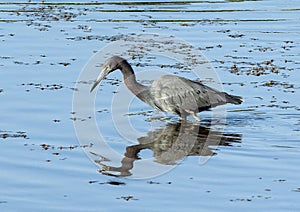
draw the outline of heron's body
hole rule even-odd
[[[168,75],[162,76],[153,81],[152,85],[148,86],[145,86],[137,82],[132,68],[126,60],[118,56],[114,56],[106,61],[103,66],[105,67],[97,79],[91,90],[91,92],[105,76],[116,69],[120,69],[123,75],[125,84],[129,89],[134,94],[140,99],[154,108],[164,112],[170,112],[178,115],[185,120],[188,115],[192,115],[196,120],[200,120],[196,115],[196,113],[221,105],[228,103],[239,104],[243,101],[241,97],[230,95],[224,92],[220,92],[201,83],[177,76],[173,75]]]

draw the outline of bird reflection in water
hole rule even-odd
[[[241,134],[223,133],[212,129],[208,127],[200,126],[194,123],[182,122],[168,124],[165,128],[160,128],[149,132],[146,136],[138,138],[139,144],[126,147],[126,151],[119,167],[109,166],[104,164],[105,160],[99,155],[99,160],[95,160],[96,163],[102,167],[99,172],[105,175],[119,177],[132,176],[131,170],[133,169],[135,160],[142,160],[139,155],[140,152],[147,149],[153,152],[154,161],[161,164],[170,165],[174,165],[187,156],[212,156],[216,154],[215,150],[217,146],[230,146],[232,142],[239,143],[241,140]]]

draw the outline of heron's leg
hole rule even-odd
[[[186,110],[187,113],[193,116],[193,117],[197,122],[201,122],[201,120],[194,111]]]
[[[191,115],[194,117],[197,122],[201,122],[201,119],[194,113]]]
[[[187,115],[188,115],[185,111],[181,111],[178,115],[180,116],[180,120],[186,122]]]
[[[185,122],[186,121],[186,117],[188,116],[185,115],[180,115],[180,120]]]

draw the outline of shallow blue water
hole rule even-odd
[[[139,4],[130,1],[125,4],[118,1],[84,4],[80,1],[58,4],[48,1],[44,6],[38,1],[31,1],[38,4],[15,1],[0,3],[0,102],[0,169],[0,211],[9,211],[163,211],[167,209],[174,211],[219,211],[244,210],[299,211],[299,144],[300,140],[299,87],[299,1],[261,1],[193,1]],[[96,150],[97,142],[92,134],[86,142],[92,146],[81,146],[74,123],[89,123],[89,117],[81,117],[74,111],[73,98],[76,82],[85,65],[92,56],[114,40],[118,41],[144,34],[153,34],[175,37],[185,41],[200,50],[214,68],[225,91],[244,97],[245,102],[238,106],[230,105],[226,107],[226,124],[223,130],[224,118],[217,119],[214,125],[210,126],[211,112],[200,113],[202,134],[206,140],[207,130],[218,139],[222,136],[228,140],[222,145],[214,145],[215,137],[207,148],[201,149],[201,142],[197,143],[200,149],[189,152],[191,156],[174,159],[164,156],[171,152],[168,146],[177,132],[176,117],[157,113],[135,98],[126,113],[111,106],[113,97],[123,93],[114,94],[123,86],[120,73],[115,73],[102,83],[96,95],[95,110],[91,120],[95,118],[104,141],[116,153],[107,161],[98,156],[91,157],[88,152]],[[193,74],[173,66],[159,67],[173,62],[163,58],[151,55],[140,59],[128,57],[137,73],[154,69],[193,78]],[[120,167],[128,146],[128,152],[137,150],[131,146],[138,145],[144,141],[156,141],[154,146],[149,145],[138,153],[140,160],[126,161],[125,165],[133,164],[133,168],[123,172],[132,176],[117,178],[109,174],[120,175],[118,171],[104,170],[110,167]],[[137,133],[125,135],[122,129],[127,129],[127,125],[115,121],[113,113],[129,119]],[[166,170],[157,176],[137,180],[133,178],[139,174],[151,173],[145,162],[152,168]],[[182,141],[188,141],[195,131],[190,131]],[[89,89],[93,79],[85,83]],[[89,158],[102,160],[98,164]]]

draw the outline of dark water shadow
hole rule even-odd
[[[160,128],[148,132],[146,136],[138,138],[139,144],[127,146],[124,155],[121,161],[121,166],[118,167],[105,165],[104,163],[111,160],[97,155],[99,159],[94,161],[102,168],[98,171],[104,175],[118,177],[122,177],[131,176],[135,161],[145,159],[139,155],[142,150],[151,150],[154,158],[153,160],[157,163],[165,165],[176,165],[186,157],[189,156],[207,156],[207,157],[216,155],[217,146],[230,146],[234,143],[240,143],[242,138],[242,134],[226,133],[214,130],[213,130],[208,126],[200,126],[199,124],[184,122],[183,123],[177,122],[168,124],[164,127]]]

